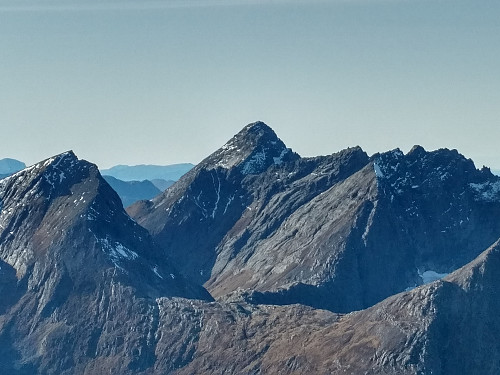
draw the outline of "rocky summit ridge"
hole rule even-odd
[[[289,150],[266,124],[254,123],[249,125],[170,188],[150,202],[141,202],[128,209],[129,214],[150,232],[160,246],[186,276],[205,286],[217,299],[272,304],[304,304],[337,312],[347,312],[366,308],[394,294],[421,284],[436,275],[444,275],[469,262],[500,237],[500,179],[487,169],[477,170],[472,162],[454,150],[442,149],[430,152],[417,145],[406,155],[398,149],[369,157],[361,148],[355,147],[327,156],[303,158]],[[257,160],[267,160],[247,173],[249,166],[259,154],[273,155]],[[275,163],[276,155],[288,155]]]
[[[67,152],[36,164],[0,181],[0,373],[17,374],[270,374],[497,374],[500,370],[499,322],[500,222],[500,180],[486,168],[479,170],[455,150],[443,149],[429,152],[418,146],[406,154],[398,150],[368,156],[359,146],[326,156],[303,158],[287,148],[268,126],[259,122],[249,125],[158,197],[135,204],[125,212],[119,198],[93,165]]]
[[[294,153],[279,139],[274,131],[263,122],[256,122],[246,126],[237,134],[218,150],[200,163],[206,168],[215,168],[220,167],[226,169],[237,168],[243,175],[260,173],[266,170],[272,165],[280,165],[286,161],[297,159],[298,155]]]

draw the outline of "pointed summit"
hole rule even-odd
[[[246,126],[222,147],[200,163],[204,168],[213,169],[219,167],[226,169],[237,167],[243,175],[261,173],[273,164],[279,165],[285,161],[298,159],[298,155],[293,152],[281,141],[273,130],[269,126],[264,123],[259,121]]]
[[[73,152],[69,151],[40,162],[22,170],[0,182],[0,255],[17,270],[18,275],[23,275],[34,262],[42,255],[52,251],[55,243],[61,241],[69,233],[71,228],[82,224],[86,226],[101,216],[115,216],[124,209],[119,205],[118,197],[100,176],[96,166],[84,160],[79,160]],[[98,211],[100,206],[106,206],[106,210]]]
[[[271,134],[275,137],[277,137],[274,131],[268,125],[261,121],[256,121],[256,122],[248,124],[241,130],[239,134],[249,133],[260,134],[266,133]]]
[[[56,155],[24,168],[11,175],[9,178],[14,178],[17,176],[29,174],[36,174],[44,171],[50,167],[50,166],[57,167],[62,163],[67,163],[74,164],[78,162],[78,157],[72,152],[74,151],[70,150],[57,155]]]
[[[289,173],[288,168],[293,168],[293,162],[300,159],[299,155],[288,149],[271,128],[262,122],[256,122],[246,126],[223,146],[201,162],[167,190],[150,201],[140,201],[127,208],[128,213],[154,236],[162,237],[158,241],[169,256],[176,260],[176,266],[183,270],[190,270],[184,273],[201,284],[206,281],[214,262],[216,246],[241,217],[243,213],[255,198],[251,180],[262,178],[269,173],[277,188],[282,182],[273,172]],[[197,233],[186,238],[176,234],[190,232]]]
[[[490,290],[494,285],[497,290],[497,293],[500,293],[498,282],[500,275],[500,238],[492,245],[474,260],[468,264],[454,272],[445,278],[445,280],[458,284],[466,291],[475,290],[480,290],[484,288],[485,284],[489,284]]]
[[[26,168],[0,181],[0,206],[3,205],[4,209],[0,214],[0,219],[5,217],[7,214],[15,212],[15,207],[21,207],[26,208],[35,203],[38,208],[48,206],[49,202],[58,197],[70,194],[70,187],[87,176],[93,167],[97,173],[97,167],[85,161],[80,161],[72,151],[68,151],[42,161]],[[9,212],[4,211],[8,204],[13,204]],[[43,206],[39,203],[44,200]]]
[[[208,293],[197,286],[193,286],[179,277],[167,260],[157,254],[149,234],[126,215],[118,195],[101,176],[96,165],[77,158],[73,152],[69,151],[45,160],[0,181],[0,260],[12,266],[18,278],[27,277],[34,282],[44,284],[41,275],[63,276],[58,270],[64,264],[64,275],[85,282],[96,277],[95,272],[105,280],[110,271],[125,283],[141,290],[144,294],[156,296],[175,295],[187,297],[207,298]]]
[[[408,153],[408,155],[414,155],[421,156],[425,155],[426,151],[422,146],[418,145],[414,145]]]

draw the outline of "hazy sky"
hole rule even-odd
[[[0,0],[0,157],[13,157],[30,164],[71,148],[78,156],[106,167],[116,164],[197,162],[215,150],[248,123],[261,120],[271,126],[285,143],[303,156],[329,154],[350,146],[360,145],[370,154],[399,147],[406,152],[416,143],[428,149],[456,148],[480,166],[484,164],[500,170],[500,1],[462,0],[333,0],[329,1],[269,0],[156,0]]]

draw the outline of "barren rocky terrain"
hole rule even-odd
[[[102,177],[96,166],[69,152],[47,159],[0,181],[0,373],[11,374],[425,374],[498,374],[500,370],[499,317],[500,285],[500,181],[486,168],[479,170],[457,151],[445,149],[429,152],[417,146],[405,155],[399,150],[368,156],[359,146],[318,158],[302,158],[286,147],[266,124],[252,123],[154,200],[140,202],[125,211],[119,198]]]

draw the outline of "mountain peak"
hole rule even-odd
[[[72,150],[69,150],[62,153],[56,155],[46,160],[45,162],[49,161],[52,163],[59,163],[64,160],[71,161],[75,162],[79,160],[78,158]]]
[[[417,155],[422,155],[426,153],[426,151],[422,146],[418,145],[414,145],[408,153],[408,155],[414,154]]]
[[[468,180],[477,177],[478,172],[475,167],[473,162],[461,154],[455,149],[442,148],[434,151],[427,151],[422,146],[416,145],[405,155],[400,149],[397,149],[372,156],[376,165],[377,176],[390,180],[393,178],[397,179],[409,172],[413,175],[417,175],[436,174],[443,181],[447,180],[451,175],[455,175],[460,179],[465,178]]]
[[[240,172],[245,175],[261,173],[273,164],[278,165],[288,160],[294,160],[299,157],[281,141],[273,130],[263,122],[259,121],[245,126],[241,131],[234,136],[223,146],[203,161],[201,165],[209,169],[220,167],[227,169],[235,167],[239,168]]]
[[[256,121],[256,122],[248,124],[242,129],[240,133],[247,133],[262,134],[267,133],[277,138],[277,137],[273,129],[263,122],[261,121]]]
[[[24,195],[30,192],[39,196],[44,196],[47,200],[67,193],[68,186],[78,180],[81,180],[81,175],[89,168],[97,168],[93,164],[78,159],[76,155],[71,151],[66,151],[28,167],[0,181],[0,188],[4,188],[8,191],[16,191],[20,194],[19,199],[24,199]]]
[[[26,276],[42,285],[45,279],[39,275],[61,275],[62,271],[72,279],[87,283],[98,275],[105,280],[108,270],[147,295],[176,295],[209,298],[208,293],[197,286],[192,286],[179,277],[168,261],[159,257],[148,233],[126,215],[118,195],[101,176],[96,165],[84,160],[79,160],[73,152],[69,151],[45,160],[21,171],[10,177],[0,181],[0,259],[13,267],[18,278]],[[60,270],[58,264],[65,264],[64,269]]]
[[[451,274],[444,279],[447,281],[453,282],[459,285],[465,290],[481,288],[484,283],[491,283],[494,285],[499,276],[500,256],[500,238],[486,250],[471,262]]]

